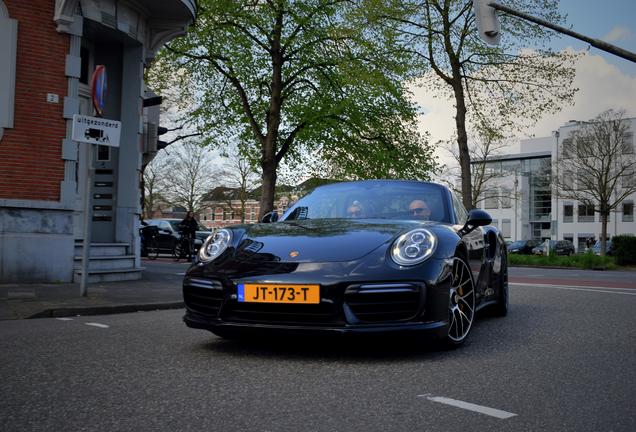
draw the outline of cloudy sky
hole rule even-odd
[[[567,106],[555,115],[546,116],[527,132],[527,136],[548,136],[555,130],[569,120],[587,120],[609,108],[624,109],[629,117],[636,117],[636,64],[589,46],[589,45],[565,35],[553,43],[554,49],[572,49],[586,53],[576,64],[577,73],[574,86],[579,88],[573,106]],[[567,17],[567,25],[577,32],[593,38],[599,39],[636,53],[636,0],[606,0],[602,2],[595,0],[561,0],[560,9]],[[431,97],[422,89],[414,89],[416,101],[421,105],[425,114],[421,116],[421,129],[430,132],[433,144],[439,140],[448,139],[454,128],[454,110],[452,102]],[[443,151],[437,151],[442,162],[449,162],[448,155]],[[510,153],[518,150],[512,146]]]

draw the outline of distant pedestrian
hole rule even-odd
[[[188,211],[185,218],[180,222],[179,227],[182,235],[185,241],[187,241],[187,254],[188,260],[192,260],[192,254],[194,246],[194,240],[196,236],[196,232],[198,228],[198,223],[194,217],[194,213],[192,211]]]

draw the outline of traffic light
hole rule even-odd
[[[158,151],[159,150],[163,149],[169,145],[167,142],[160,140],[157,139],[157,143],[156,147]],[[157,129],[157,134],[156,132],[157,137],[162,135],[168,132],[168,130],[166,127],[158,126]]]
[[[475,14],[477,28],[481,39],[488,44],[493,45],[498,45],[501,37],[500,35],[501,29],[497,13],[497,11],[488,4],[495,0],[473,0],[473,6]]]

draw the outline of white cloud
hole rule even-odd
[[[623,40],[627,40],[631,39],[633,35],[630,30],[626,27],[622,26],[615,26],[604,36],[601,39],[608,42],[613,42]]]
[[[549,136],[552,132],[570,120],[587,120],[610,108],[617,110],[622,109],[626,111],[626,117],[636,117],[636,76],[627,74],[615,66],[607,63],[603,57],[585,52],[578,61],[576,65],[576,77],[573,85],[580,90],[576,93],[573,106],[564,106],[560,112],[551,115],[547,115],[528,131],[526,136],[518,136],[518,140],[529,136],[542,137]],[[439,140],[448,140],[452,135],[455,129],[455,111],[452,98],[435,98],[430,92],[423,88],[412,88],[416,101],[423,109],[425,114],[420,117],[420,130],[429,132],[431,136],[431,143],[435,143]],[[439,148],[436,152],[442,163],[452,163],[450,158],[446,151]],[[509,147],[510,154],[518,151],[518,144]]]

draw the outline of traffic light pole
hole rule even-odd
[[[491,2],[487,4],[492,8],[523,19],[551,29],[560,33],[565,34],[588,43],[593,46],[599,49],[610,53],[631,61],[636,63],[636,54],[616,46],[600,40],[591,38],[573,31],[564,27],[559,26],[544,20],[516,10],[504,5],[495,2]]]

